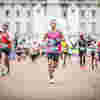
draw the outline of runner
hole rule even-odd
[[[96,49],[97,45],[96,47],[96,41],[94,40],[92,41],[91,42],[91,43],[89,47],[90,47],[91,55],[91,59],[92,71],[93,71],[96,66],[97,69],[97,61],[96,57],[97,47]]]
[[[33,62],[40,54],[40,45],[37,41],[33,41],[32,47],[31,50],[31,58]]]
[[[66,64],[66,60],[68,55],[68,45],[65,39],[64,40],[63,39],[61,43],[62,47],[62,52],[61,57],[62,55],[61,59],[62,58],[64,66]]]
[[[48,39],[47,53],[48,59],[48,65],[49,69],[48,72],[49,70],[49,75],[50,83],[54,83],[54,75],[53,75],[55,71],[56,65],[58,63],[59,55],[60,54],[59,51],[60,47],[61,39],[63,39],[63,36],[61,32],[57,31],[56,26],[56,22],[54,21],[50,24],[52,29],[50,32],[49,32],[45,34],[44,39],[44,40]]]
[[[86,55],[88,42],[86,41],[83,34],[81,32],[80,36],[80,40],[79,38],[78,42],[75,43],[76,46],[78,44],[79,51],[80,61],[80,66],[82,66],[86,64]]]
[[[8,25],[5,24],[3,25],[2,26],[3,31],[1,35],[0,33],[1,38],[0,43],[1,41],[0,46],[0,59],[2,59],[2,51],[5,55],[4,56],[4,62],[8,70],[7,73],[7,75],[10,71],[10,62],[8,58],[9,55],[11,51],[12,45],[12,37],[11,33],[8,32]]]

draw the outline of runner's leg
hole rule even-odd
[[[54,65],[56,55],[54,54],[49,54],[50,59],[49,57],[50,60],[51,58],[51,64],[48,65],[49,69],[49,75],[50,83],[54,83],[54,78],[55,66],[54,67],[55,63]]]
[[[84,52],[83,59],[83,63],[85,66],[85,57],[86,59],[85,54]]]
[[[64,64],[66,64],[67,54],[68,53],[64,53]]]
[[[50,54],[48,54],[48,69],[49,75],[49,79],[52,79],[53,78],[52,71],[52,55]]]
[[[5,55],[5,62],[6,66],[8,69],[8,74],[10,71],[10,65],[8,55]]]
[[[95,62],[94,60],[96,68],[97,69],[99,63],[98,62],[98,56],[96,51],[95,54]]]
[[[2,62],[2,56],[0,51],[0,65]]]
[[[61,52],[61,56],[62,64],[64,61],[64,54],[65,53]]]
[[[59,61],[59,54],[55,54],[54,57],[54,67],[57,68]]]
[[[92,70],[94,70],[94,65],[95,57],[95,53],[93,51],[91,55],[92,57],[91,62],[92,66]]]
[[[80,65],[82,65],[82,58],[83,56],[81,51],[79,52],[80,54],[79,53],[80,57]]]

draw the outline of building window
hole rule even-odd
[[[26,24],[27,28],[27,32],[25,33],[31,33],[31,28],[32,30],[31,23],[29,22],[26,23],[27,25]]]
[[[31,11],[29,10],[27,10],[27,17],[30,17],[31,15]]]
[[[9,17],[10,14],[10,10],[6,10],[5,13],[6,13],[6,17]]]
[[[80,27],[82,32],[86,32],[86,24],[87,23],[83,22],[81,24],[80,22]]]
[[[92,33],[96,33],[96,22],[91,23],[92,25]]]
[[[18,10],[16,10],[16,16],[19,17],[20,15],[20,11]]]
[[[80,16],[83,17],[85,17],[85,10],[81,10],[80,12]]]
[[[20,25],[21,23],[20,22],[16,22],[16,33],[20,33]]]
[[[66,11],[64,11],[64,17],[66,17]]]
[[[72,7],[71,9],[73,14],[74,12],[75,14],[75,8]]]
[[[95,17],[96,15],[96,10],[92,10],[92,17]]]
[[[62,11],[62,16],[65,17],[66,17],[67,13],[67,11],[65,10],[67,10],[65,6],[61,5]]]

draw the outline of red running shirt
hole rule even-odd
[[[10,42],[9,44],[9,41],[10,37],[8,33],[4,34],[2,34],[1,37],[1,42],[8,45],[8,48],[11,48],[12,46]],[[1,45],[0,48],[2,47]]]

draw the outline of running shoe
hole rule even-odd
[[[0,64],[0,77],[4,76],[4,74],[5,70],[4,65]]]
[[[55,84],[55,79],[53,78],[54,79],[50,79],[49,82],[51,84]]]

